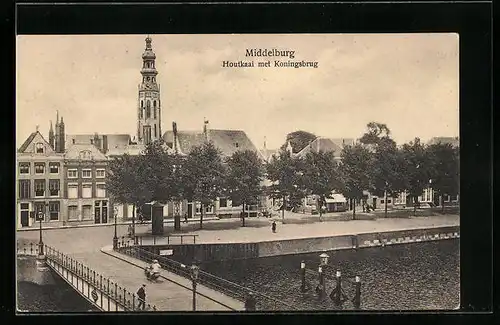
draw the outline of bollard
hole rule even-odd
[[[341,273],[342,272],[338,271],[336,273],[336,280],[337,284],[335,302],[336,305],[339,306],[341,305],[342,290],[341,281]]]
[[[319,283],[317,289],[318,295],[321,297],[323,297],[325,289],[324,276],[323,271],[321,266],[318,267]]]
[[[306,270],[306,266],[304,261],[301,261],[300,267],[301,269],[301,292],[305,292],[306,290],[305,280]]]
[[[360,309],[360,305],[361,301],[360,297],[361,295],[361,285],[360,278],[361,277],[357,276],[355,278],[355,295],[353,299],[354,308],[356,309]]]
[[[132,294],[132,310],[135,311],[135,294]]]

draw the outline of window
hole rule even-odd
[[[58,174],[59,172],[60,163],[49,163],[49,167],[51,175],[52,174]]]
[[[106,191],[105,184],[103,183],[99,183],[97,184],[96,185],[96,197],[101,198],[105,198],[106,196]]]
[[[88,160],[92,159],[92,155],[91,151],[87,150],[82,150],[84,151],[80,151],[80,159],[83,159]]]
[[[78,198],[78,184],[68,184],[68,198],[72,199],[77,198]]]
[[[45,163],[35,163],[35,173],[38,174],[44,174],[45,172]]]
[[[154,106],[153,111],[154,119],[158,118],[157,117],[156,100],[155,103],[154,101],[155,107]]]
[[[391,198],[390,200],[389,198],[387,201],[388,204],[391,204],[392,202]]]
[[[35,196],[38,197],[43,197],[45,194],[45,180],[35,180]]]
[[[90,184],[83,184],[82,187],[82,198],[91,198],[92,196],[92,185]]]
[[[96,178],[105,178],[105,169],[97,169],[96,172]]]
[[[92,176],[91,169],[83,169],[82,172],[82,178],[91,178]]]
[[[381,204],[384,204],[386,202],[384,201],[386,200],[382,199],[380,200]]]
[[[19,163],[19,173],[22,174],[29,174],[30,172],[30,163]]]
[[[237,142],[233,145],[235,145],[235,147],[239,147],[239,144]]]
[[[59,220],[60,202],[49,202],[49,214],[50,220]]]
[[[221,198],[223,199],[219,199],[219,206],[221,207],[225,207],[223,208],[227,207],[227,199],[225,198]]]
[[[51,180],[53,179],[49,180],[49,186],[50,196],[59,196],[60,188],[60,180]]]
[[[90,205],[83,205],[82,208],[83,220],[87,220],[92,219],[92,206]]]
[[[20,209],[23,210],[29,210],[29,203],[21,203],[20,205]]]
[[[157,127],[155,123],[154,128],[154,136],[156,139],[157,135]]]
[[[36,153],[44,153],[44,144],[42,143],[37,143],[36,146]]]
[[[155,82],[156,81],[155,77],[152,77],[152,81]],[[153,66],[154,68],[154,63]]]
[[[22,199],[26,199],[30,198],[31,194],[30,189],[30,180],[19,180],[19,198]]]
[[[78,170],[76,169],[68,169],[68,178],[72,178],[73,179],[78,177]]]
[[[151,101],[147,100],[146,105],[146,118],[150,118],[151,116],[151,107],[150,102]]]
[[[140,107],[141,105],[141,110],[144,106],[144,102],[142,99],[140,103],[141,103]]]
[[[71,220],[77,220],[78,218],[78,207],[76,206],[68,206],[68,219]]]

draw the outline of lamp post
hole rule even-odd
[[[117,220],[118,210],[115,206],[114,208],[114,231],[113,244],[113,248],[115,251],[118,247],[117,227]]]
[[[199,273],[199,267],[196,265],[192,265],[191,267],[192,287],[193,287],[192,292],[192,310],[195,311],[196,311],[196,291],[197,281]]]
[[[48,210],[49,205],[46,201],[45,206],[45,212],[39,211],[37,215],[38,221],[39,219],[39,242],[38,244],[39,248],[38,252],[39,251],[38,255],[41,256],[45,255],[44,254],[44,247],[42,231],[42,222]]]
[[[319,256],[320,258],[320,264],[318,268],[319,278],[319,290],[320,296],[323,296],[324,295],[326,290],[325,281],[324,277],[323,268],[327,266],[328,262],[329,255],[325,254],[327,253],[323,253]]]

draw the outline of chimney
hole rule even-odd
[[[101,151],[102,150],[101,143],[98,133],[95,133],[94,136],[93,140],[93,144]]]
[[[203,131],[205,138],[206,141],[209,141],[209,121],[204,118],[204,124]]]
[[[107,153],[108,149],[108,137],[107,135],[103,135],[102,138],[103,141],[102,146],[102,151],[105,155]]]
[[[173,143],[172,145],[175,153],[178,154],[178,149],[179,151],[178,144],[178,138],[177,129],[177,125],[175,121],[173,121],[172,124],[173,133],[173,137],[172,141]]]

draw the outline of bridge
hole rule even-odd
[[[294,308],[280,301],[211,274],[200,270],[194,280],[191,267],[170,259],[165,256],[156,255],[143,249],[132,240],[122,236],[114,250],[112,246],[103,247],[99,253],[65,254],[53,247],[44,244],[43,255],[39,254],[39,246],[32,243],[17,248],[18,256],[26,255],[36,257],[38,268],[48,267],[63,279],[77,292],[99,310],[106,312],[161,311],[245,311],[245,301],[251,291],[261,309],[272,310],[293,310]],[[153,259],[157,259],[163,268],[161,278],[157,283],[148,282],[145,278],[144,269]],[[146,308],[139,310],[139,299],[134,292],[146,282]]]

